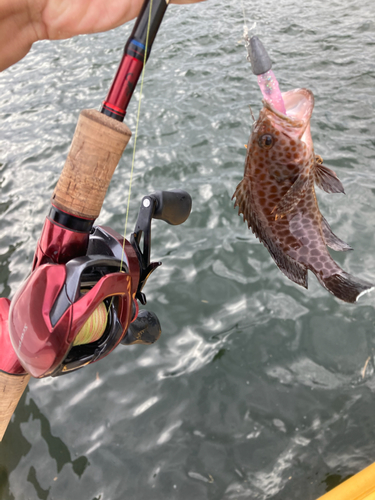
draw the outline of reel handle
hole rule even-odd
[[[121,342],[121,344],[126,345],[141,344],[150,345],[156,342],[159,338],[161,334],[161,325],[155,313],[145,310],[141,310],[138,315],[135,321],[130,324],[124,338]]]
[[[186,221],[190,214],[192,206],[192,200],[190,195],[185,191],[178,189],[174,190],[168,191],[156,191],[149,196],[156,200],[156,206],[152,218],[155,219],[160,219],[172,225],[179,225]]]

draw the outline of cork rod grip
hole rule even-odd
[[[1,371],[0,372],[0,395],[1,393],[0,402],[0,441],[1,441],[8,426],[10,420],[23,393],[30,379],[30,374],[18,375],[11,374]]]
[[[123,152],[131,137],[131,132],[127,125],[103,114],[95,110],[83,110],[80,115],[66,162],[51,199],[52,204],[63,211],[82,218],[93,219],[97,218],[100,212],[111,178]]]

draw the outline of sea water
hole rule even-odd
[[[257,241],[234,209],[231,197],[242,176],[247,143],[252,123],[249,104],[257,117],[262,97],[242,43],[243,24],[242,9],[239,0],[212,0],[192,6],[169,6],[146,68],[127,236],[133,228],[142,196],[156,190],[178,188],[188,190],[194,201],[189,221],[178,227],[154,220],[152,231],[152,259],[163,262],[145,286],[149,309],[158,314],[164,332],[155,346],[120,346],[107,358],[68,376],[31,381],[0,446],[0,499],[166,500],[314,499],[375,460],[375,385],[374,362],[375,338],[375,293],[364,295],[356,305],[343,304],[325,291],[311,274],[308,291],[296,286],[278,270],[265,248]],[[343,181],[347,195],[317,193],[321,210],[338,236],[348,242],[355,251],[333,255],[346,271],[375,283],[375,5],[373,0],[299,2],[295,0],[244,0],[249,24],[268,50],[282,90],[305,86],[315,93],[315,107],[311,123],[315,150]],[[0,295],[11,298],[30,271],[34,251],[49,205],[50,196],[62,169],[81,109],[101,108],[132,27],[131,23],[107,33],[80,37],[65,41],[36,43],[27,57],[0,75]],[[133,139],[125,152],[111,184],[98,222],[123,233],[132,154]],[[124,121],[135,131],[139,86]]]

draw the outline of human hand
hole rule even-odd
[[[47,39],[52,40],[66,39],[81,34],[96,33],[112,29],[129,21],[137,16],[144,0],[0,0],[0,72],[18,61],[26,55],[35,41]],[[183,4],[197,3],[204,0],[170,0],[170,3]]]
[[[137,16],[143,4],[143,0],[43,0],[45,6],[41,12],[39,9],[39,26],[36,28],[39,32],[39,39],[49,39],[51,40],[68,38],[80,34],[95,33],[109,30],[121,25],[129,21]],[[183,4],[189,4],[199,2],[203,0],[170,0],[170,3]]]

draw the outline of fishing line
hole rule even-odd
[[[130,175],[128,195],[126,214],[123,236],[123,242],[121,259],[120,268],[119,272],[122,272],[125,252],[125,249],[127,226],[130,209],[130,203],[135,160],[136,148],[140,118],[140,114],[142,99],[144,79],[147,58],[149,35],[150,31],[151,19],[153,0],[151,0],[150,4],[148,20],[145,49],[143,65],[140,88],[140,94],[138,106],[136,124],[136,128],[134,136],[134,143]],[[107,323],[110,308],[113,302],[114,298],[112,296],[110,305],[107,309],[107,316],[106,321]]]
[[[102,302],[89,318],[78,334],[73,345],[79,345],[93,342],[99,339],[103,334],[107,325],[109,313],[114,300],[112,295],[110,303],[106,306],[104,302]],[[137,113],[136,124],[136,128],[134,136],[134,143],[131,167],[130,176],[128,195],[126,214],[123,237],[123,242],[121,259],[119,272],[123,272],[123,266],[125,251],[125,245],[128,219],[130,210],[130,204],[132,184],[134,170],[136,149],[140,117],[144,78],[147,58],[147,52],[149,37],[153,0],[151,0],[150,4],[145,48],[140,90],[140,94]]]
[[[126,215],[123,238],[123,242],[122,255],[120,267],[120,272],[122,272],[123,261],[125,252],[125,242],[129,212],[130,210],[130,201],[135,160],[136,147],[140,117],[140,113],[141,107],[144,78],[146,66],[148,47],[149,36],[151,21],[151,16],[152,10],[153,0],[151,0],[150,4],[148,22],[146,40],[144,58],[141,81],[140,90],[140,95],[137,114],[136,127],[134,138],[134,142],[132,162],[131,168],[129,185],[127,206]]]
[[[245,9],[244,0],[241,0],[242,5],[243,17],[244,23],[244,27],[243,36],[245,40],[247,39],[248,35],[248,28],[246,22],[246,16]]]
[[[243,34],[243,39],[245,43],[245,47],[247,50],[250,42],[250,40],[248,34],[248,33],[256,28],[256,21],[254,21],[253,25],[249,29],[246,20],[246,16],[244,0],[241,0],[243,19],[244,23]],[[247,58],[249,61],[249,56]]]
[[[127,226],[130,209],[130,203],[135,160],[136,148],[140,118],[140,113],[142,100],[144,79],[147,57],[149,37],[151,21],[151,16],[152,10],[153,0],[151,0],[150,4],[148,20],[145,48],[143,66],[141,80],[140,90],[140,94],[138,106],[136,124],[136,128],[134,136],[134,143],[130,176],[129,185],[127,205],[125,222],[123,236],[122,256],[121,257],[120,269],[119,272],[122,272],[123,268],[123,264],[125,252],[125,249]],[[110,307],[108,307],[107,311],[107,315],[106,322],[108,318]],[[112,305],[114,298],[112,296],[110,306]]]

